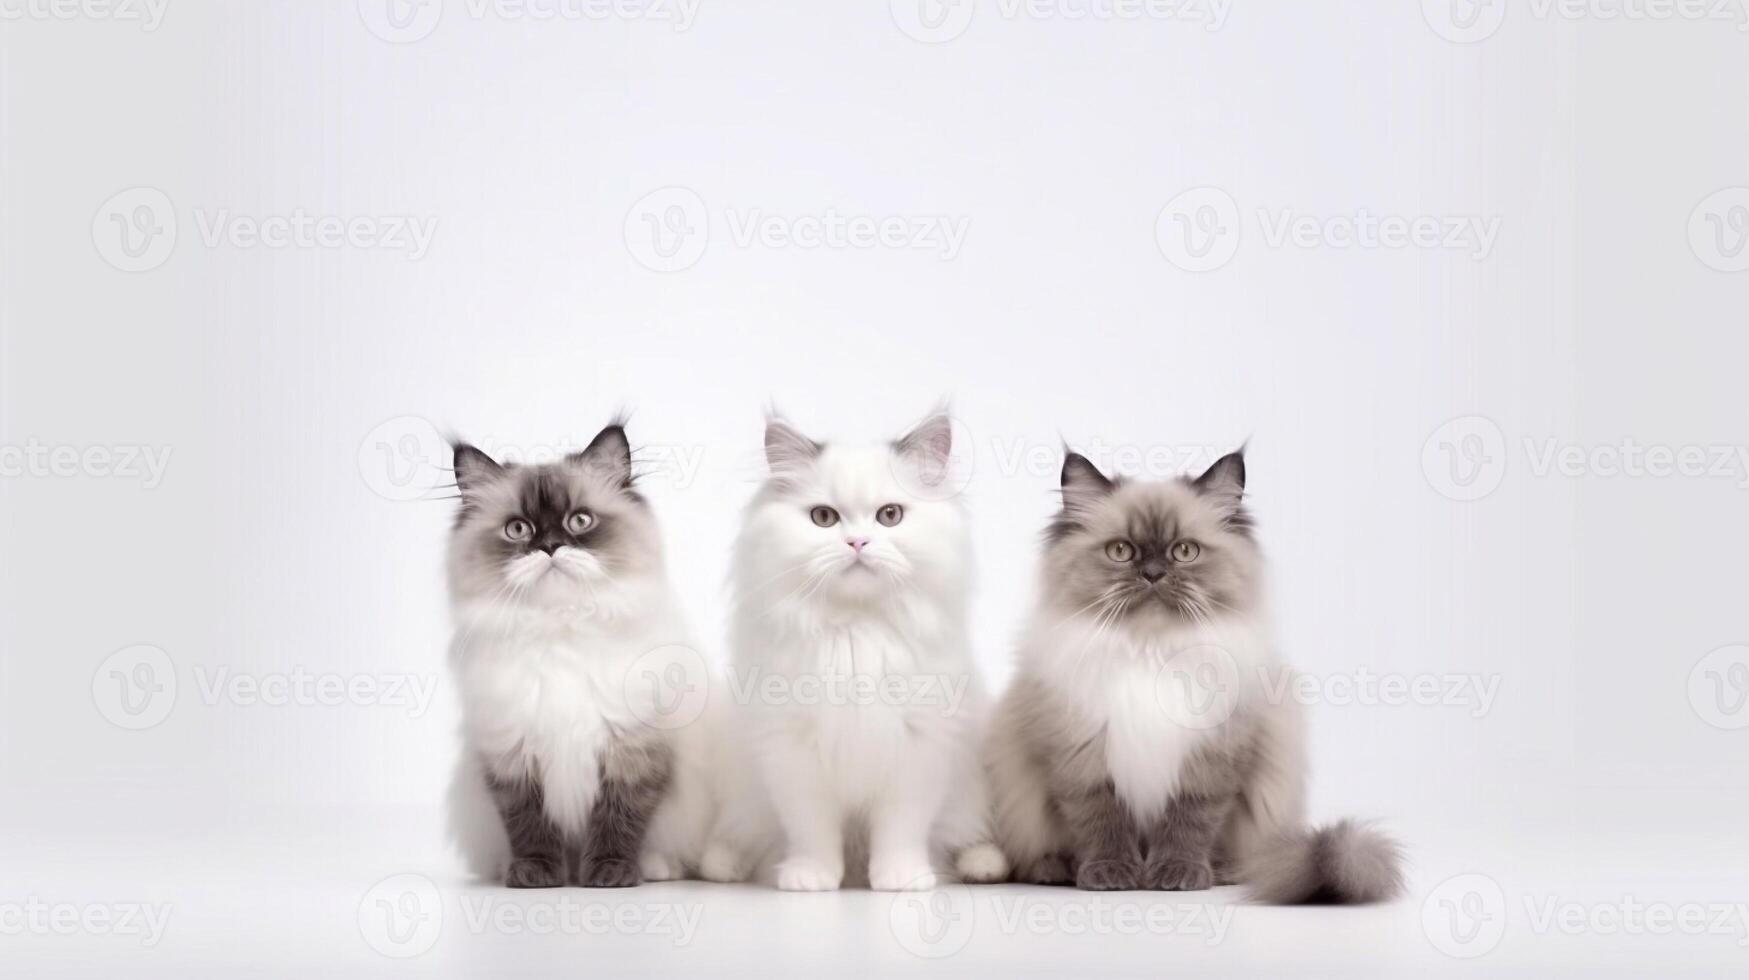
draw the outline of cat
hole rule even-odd
[[[950,419],[938,412],[889,445],[819,444],[774,415],[763,435],[769,474],[746,510],[732,559],[733,670],[744,691],[741,726],[780,844],[774,884],[792,891],[834,890],[850,879],[881,891],[935,888],[950,866],[963,881],[1001,879],[1008,870],[991,839],[978,743],[987,704],[968,650],[969,535],[963,505],[945,484],[953,447]]]
[[[1392,840],[1351,820],[1312,830],[1304,821],[1305,766],[1301,718],[1292,699],[1266,697],[1265,671],[1286,671],[1277,659],[1263,600],[1263,562],[1244,497],[1246,472],[1242,449],[1220,459],[1199,477],[1148,482],[1108,478],[1083,456],[1069,452],[1061,472],[1061,509],[1047,529],[1039,600],[1020,644],[1016,676],[997,707],[986,746],[998,841],[1020,881],[1101,890],[1199,890],[1219,882],[1247,884],[1252,898],[1269,903],[1364,903],[1390,899],[1402,890],[1399,849]]]
[[[455,626],[450,659],[461,698],[463,750],[451,788],[451,831],[472,872],[518,889],[557,886],[616,887],[676,878],[701,867],[729,880],[741,876],[744,860],[708,838],[719,795],[712,752],[714,714],[704,709],[681,717],[668,702],[689,683],[707,696],[712,683],[665,574],[659,532],[650,505],[634,487],[631,451],[622,422],[615,419],[581,452],[541,465],[501,464],[470,444],[454,444],[454,471],[462,505],[449,540],[448,579]]]

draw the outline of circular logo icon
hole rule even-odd
[[[1423,473],[1430,486],[1442,495],[1456,501],[1476,501],[1491,494],[1502,482],[1506,468],[1505,438],[1499,426],[1486,417],[1468,416],[1450,420],[1432,433],[1423,445],[1421,459]]]
[[[670,644],[647,651],[633,662],[622,681],[626,703],[632,714],[649,727],[661,730],[674,730],[688,726],[702,716],[709,703],[711,683],[711,671],[703,656],[691,647],[679,644]]]
[[[127,647],[112,653],[99,664],[92,678],[92,696],[97,709],[111,723],[128,730],[141,730],[153,727],[165,720],[173,709],[177,696],[177,677],[173,661],[166,652],[155,646],[141,644]]]
[[[1157,703],[1173,722],[1186,729],[1203,730],[1214,728],[1225,722],[1236,710],[1241,691],[1238,662],[1224,649],[1212,644],[1201,644],[1178,651],[1163,663],[1155,675],[1154,692]]]
[[[1480,42],[1493,35],[1503,23],[1506,13],[1506,0],[1422,0],[1422,11],[1426,21],[1436,34],[1447,41],[1463,44]]]
[[[1240,218],[1237,203],[1226,191],[1214,187],[1199,187],[1182,192],[1166,204],[1157,217],[1155,235],[1159,249],[1169,262],[1183,270],[1193,272],[1213,271],[1227,264],[1237,252],[1240,242]]]
[[[636,261],[653,272],[676,272],[690,268],[702,258],[709,240],[709,217],[704,200],[692,189],[676,186],[656,190],[639,199],[627,212],[623,230],[626,247]]]
[[[1424,934],[1433,946],[1449,956],[1465,959],[1480,957],[1493,950],[1500,942],[1505,930],[1505,897],[1499,884],[1488,876],[1476,873],[1464,873],[1448,879],[1429,892],[1423,904],[1422,923]]]
[[[969,485],[976,467],[976,448],[971,430],[962,421],[950,416],[939,416],[900,440],[902,451],[891,453],[889,459],[890,471],[903,490],[916,500],[931,501],[949,500],[963,493]],[[936,419],[945,420],[945,424],[938,424]]]
[[[1709,267],[1722,272],[1739,272],[1749,269],[1749,187],[1732,187],[1715,192],[1699,203],[1691,213],[1688,224],[1688,235],[1691,248],[1696,256]]]
[[[976,912],[972,890],[963,883],[952,883],[925,890],[895,892],[889,907],[889,927],[902,948],[921,958],[938,959],[958,954],[969,942],[975,929]]]
[[[442,0],[358,0],[359,13],[367,29],[378,38],[391,43],[401,44],[416,42],[430,35],[437,27],[442,15]]]
[[[408,873],[391,876],[380,881],[366,892],[359,904],[357,914],[360,933],[370,947],[383,955],[394,958],[408,958],[422,955],[436,943],[442,928],[443,912],[441,895],[434,883],[423,875]]]
[[[155,269],[167,261],[174,249],[177,237],[177,222],[174,206],[166,193],[154,187],[134,187],[115,194],[101,205],[93,218],[92,238],[99,255],[113,267],[124,272],[141,272]]]
[[[361,476],[368,487],[380,496],[393,501],[409,501],[428,498],[455,483],[452,465],[453,452],[445,439],[428,420],[415,416],[400,416],[381,423],[368,433],[358,448],[358,463]]]
[[[1749,645],[1729,645],[1710,652],[1695,665],[1688,678],[1688,697],[1695,711],[1706,723],[1720,729],[1735,730],[1749,727]]]
[[[930,44],[944,43],[960,36],[970,25],[975,9],[975,0],[890,0],[891,15],[897,27],[905,34],[915,40]]]

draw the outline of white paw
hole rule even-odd
[[[728,844],[717,842],[708,845],[700,861],[700,875],[707,880],[722,883],[733,883],[745,880],[747,873],[746,863],[740,851]]]
[[[936,888],[940,878],[927,861],[913,860],[890,860],[871,863],[869,871],[869,888],[878,891],[922,891]]]
[[[799,857],[784,860],[777,868],[777,888],[787,891],[824,891],[837,890],[841,884],[843,875],[842,866],[833,867],[812,859]]]
[[[1008,862],[1002,853],[994,844],[981,843],[962,849],[956,856],[955,869],[961,880],[968,883],[991,883],[1001,881],[1007,877],[1009,870]]]
[[[643,855],[640,860],[641,877],[648,882],[680,880],[684,877],[684,866],[679,860],[659,853],[651,852]]]

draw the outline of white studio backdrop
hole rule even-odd
[[[0,4],[0,757],[5,785],[0,903],[34,894],[97,902],[120,874],[196,910],[225,890],[194,883],[200,859],[282,869],[238,892],[265,909],[332,905],[347,922],[358,892],[390,870],[455,876],[442,845],[442,794],[454,748],[441,559],[453,502],[409,499],[443,481],[442,432],[524,458],[577,447],[625,407],[679,584],[710,655],[721,658],[728,545],[758,474],[761,418],[771,404],[821,438],[886,438],[949,397],[968,454],[979,577],[973,638],[992,687],[1006,679],[1065,440],[1108,468],[1160,477],[1245,443],[1286,656],[1313,678],[1314,813],[1382,816],[1412,845],[1416,887],[1397,920],[1421,948],[1421,905],[1450,874],[1482,872],[1512,895],[1530,863],[1667,901],[1740,900],[1749,656],[1742,603],[1749,477],[1741,367],[1749,353],[1749,39],[1740,7],[1492,2],[935,3],[240,3]],[[237,965],[254,920],[239,909],[230,940],[156,950],[158,965]],[[1606,937],[1582,948],[1507,939],[1515,963],[1616,962]],[[1,935],[41,970],[125,947]],[[1701,953],[1647,939],[1618,948],[1699,970],[1738,947],[1711,937]],[[293,962],[308,954],[295,932],[264,943]],[[300,868],[360,887],[300,884]]]

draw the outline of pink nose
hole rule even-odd
[[[869,543],[869,539],[863,537],[861,538],[847,538],[846,543],[855,551],[859,554]]]

